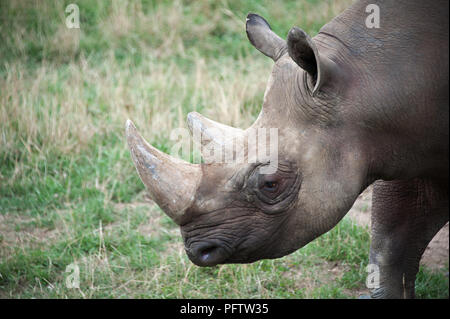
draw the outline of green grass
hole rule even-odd
[[[363,290],[363,269],[367,259],[368,237],[367,231],[353,225],[347,219],[321,240],[312,243],[303,249],[282,259],[261,261],[250,265],[226,265],[210,268],[201,268],[193,266],[181,250],[181,244],[178,232],[173,224],[164,219],[160,219],[151,235],[143,235],[137,229],[148,222],[148,215],[143,207],[131,211],[109,211],[111,215],[122,221],[132,212],[133,216],[128,221],[111,228],[99,221],[97,223],[77,217],[84,212],[68,212],[64,218],[66,222],[77,220],[81,227],[50,244],[42,242],[42,247],[24,250],[16,247],[7,261],[0,264],[1,282],[5,296],[18,297],[93,297],[97,298],[110,297],[185,298],[222,298],[226,297],[241,298],[344,298],[355,297],[351,289]],[[356,257],[349,260],[336,256],[322,240],[335,242],[336,236],[340,239],[350,239],[349,235],[342,236],[337,233],[347,231],[355,234],[362,239]],[[80,290],[66,288],[65,281],[66,276],[65,272],[66,266],[75,262],[80,268]],[[352,238],[342,247],[332,247],[348,251],[355,248],[349,243],[356,240]],[[345,270],[335,274],[328,271],[336,265]],[[90,225],[98,225],[97,229],[88,229]],[[160,213],[154,210],[155,216]]]
[[[157,207],[146,201],[144,188],[137,175],[125,144],[123,126],[127,118],[133,119],[148,140],[163,151],[168,151],[174,142],[169,139],[170,129],[185,126],[186,113],[196,110],[228,124],[246,128],[259,113],[267,79],[271,70],[271,62],[256,51],[246,39],[244,24],[246,14],[251,11],[265,16],[277,33],[284,37],[292,25],[299,25],[312,35],[326,22],[348,5],[352,1],[287,1],[281,4],[270,1],[134,1],[76,1],[80,8],[81,30],[68,30],[64,24],[64,7],[72,1],[21,1],[0,1],[0,219],[0,297],[15,298],[126,298],[353,298],[366,291],[364,285],[369,243],[369,232],[345,219],[333,230],[295,253],[277,260],[265,260],[247,265],[226,265],[210,268],[197,268],[186,258],[178,229]],[[417,285],[417,296],[423,298],[448,298],[448,267],[438,273],[421,268]],[[68,289],[65,284],[67,266],[76,263],[80,269],[80,289]]]

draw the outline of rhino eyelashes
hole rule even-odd
[[[287,211],[295,201],[298,195],[302,181],[301,173],[286,169],[277,172],[278,183],[285,184],[278,186],[283,188],[273,197],[264,193],[260,188],[261,184],[259,179],[265,176],[257,174],[256,170],[250,178],[250,195],[253,200],[253,204],[255,205],[265,213],[272,214]],[[285,167],[290,167],[286,165]]]
[[[291,185],[287,185],[285,189],[275,198],[271,198],[267,196],[260,191],[256,191],[256,196],[259,200],[265,204],[262,208],[264,212],[275,213],[288,210],[286,208],[292,203],[298,194],[300,187],[302,179],[298,176],[296,176],[294,181]]]
[[[239,208],[249,210],[253,209],[257,211],[260,210],[271,213],[280,211],[291,205],[287,201],[293,201],[299,191],[302,179],[301,173],[289,162],[282,161],[278,163],[277,172],[273,174],[273,182],[277,183],[279,188],[282,188],[276,196],[272,198],[264,194],[261,189],[261,179],[265,179],[267,175],[258,173],[260,169],[269,164],[265,163],[256,163],[248,167],[243,171],[237,172],[230,178],[228,182],[234,184],[234,192],[238,194],[240,199],[234,201],[229,205],[235,208]],[[238,204],[246,201],[248,205]]]

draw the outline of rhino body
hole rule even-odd
[[[160,152],[145,142],[131,122],[127,122],[126,132],[133,159],[139,174],[154,201],[180,226],[187,255],[198,266],[210,266],[226,263],[247,263],[266,258],[282,257],[300,248],[335,226],[346,214],[360,193],[369,185],[374,183],[370,257],[370,263],[378,266],[381,285],[371,290],[371,296],[377,298],[414,298],[414,286],[421,256],[431,239],[448,220],[448,124],[449,119],[448,66],[448,1],[386,1],[358,1],[322,28],[316,37],[310,38],[301,28],[293,27],[285,40],[274,33],[263,18],[255,14],[248,14],[246,28],[249,40],[256,48],[275,62],[264,97],[261,113],[253,125],[245,130],[228,127],[193,113],[188,116],[189,128],[205,133],[201,143],[227,149],[232,141],[245,140],[253,130],[260,128],[278,128],[278,159],[275,173],[261,173],[272,163],[252,159],[256,145],[244,143],[245,162],[191,164],[180,161]],[[380,10],[380,28],[367,28],[368,4],[376,4]]]

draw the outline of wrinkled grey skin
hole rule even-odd
[[[169,201],[158,191],[155,201],[179,224],[189,258],[200,267],[226,263],[247,263],[266,258],[277,258],[293,252],[334,227],[346,214],[359,194],[375,180],[372,219],[372,239],[370,262],[379,266],[381,285],[370,293],[377,298],[414,298],[414,284],[420,258],[429,241],[448,219],[448,1],[369,1],[357,2],[322,28],[317,36],[311,40],[300,28],[292,28],[285,41],[273,33],[264,19],[251,13],[247,20],[247,33],[252,45],[276,62],[265,93],[261,114],[252,127],[279,128],[279,168],[275,174],[260,174],[259,169],[268,163],[242,164],[199,164],[191,173],[196,182],[189,189],[189,198],[185,196],[182,209],[176,207],[176,201],[170,202],[174,208],[167,209]],[[145,178],[148,157],[140,154],[134,126],[128,125],[127,134],[137,170],[152,195],[155,182]],[[365,26],[366,6],[370,3],[379,4],[381,16],[381,29],[369,29]],[[189,176],[191,168],[184,163],[182,176]],[[154,180],[160,176],[151,175]]]

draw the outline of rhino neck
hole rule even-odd
[[[346,91],[341,95],[340,113],[348,125],[359,131],[371,160],[371,174],[374,178],[397,179],[430,176],[438,177],[448,173],[448,95],[448,0],[430,2],[414,0],[402,1],[369,1],[358,1],[322,28],[315,38],[319,50],[347,68]],[[366,25],[366,18],[370,14],[365,11],[367,4],[377,4],[380,9],[380,28],[369,29]]]

